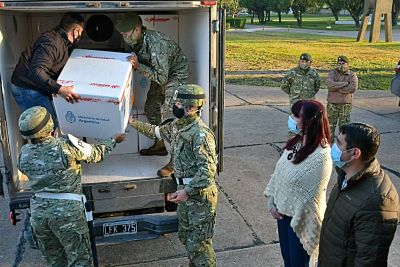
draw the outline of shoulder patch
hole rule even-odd
[[[85,155],[88,157],[90,157],[92,153],[92,149],[93,149],[91,145],[87,143],[86,143],[74,136],[70,134],[68,134],[68,138],[74,146],[78,149]]]

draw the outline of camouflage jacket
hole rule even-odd
[[[297,67],[291,70],[290,70],[288,74],[283,78],[281,86],[282,90],[289,95],[290,105],[294,104],[298,100],[310,99],[314,99],[316,95],[320,88],[321,82],[320,77],[318,73],[315,69],[311,68],[306,72],[300,69],[300,67]]]
[[[215,148],[215,137],[212,132],[198,116],[192,117],[185,116],[181,119],[177,119],[171,122],[161,126],[156,126],[138,121],[136,121],[131,125],[141,133],[153,139],[163,139],[171,143],[171,156],[174,169],[174,174],[176,178],[194,178],[189,184],[184,187],[189,196],[199,195],[199,191],[215,183],[215,179],[217,159]]]
[[[115,139],[102,140],[99,144],[93,145],[89,145],[89,150],[85,151],[75,146],[68,138],[55,138],[51,137],[40,143],[24,145],[21,149],[18,162],[18,169],[29,178],[29,185],[33,192],[70,193],[82,194],[81,178],[82,170],[80,161],[84,161],[87,163],[93,163],[100,162],[105,156],[109,154],[116,144]]]
[[[177,80],[185,83],[189,73],[189,66],[188,61],[178,44],[162,33],[157,31],[147,30],[147,29],[143,31],[142,37],[132,50],[138,56],[139,64],[137,70],[147,78],[161,85],[165,84],[172,80]]]

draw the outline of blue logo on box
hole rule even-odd
[[[70,123],[74,123],[76,122],[76,118],[74,114],[70,111],[68,111],[65,116],[66,121]]]

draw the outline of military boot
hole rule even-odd
[[[168,152],[166,148],[163,140],[159,140],[161,141],[156,141],[152,146],[147,149],[143,149],[139,151],[140,155],[147,156],[153,156],[155,155],[160,156],[164,156],[168,154]]]
[[[163,167],[159,170],[158,169],[157,175],[161,177],[167,177],[171,176],[171,175],[174,171],[173,167],[172,162],[169,162],[168,164]]]

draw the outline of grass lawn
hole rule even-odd
[[[280,24],[277,15],[271,15],[271,21],[267,22],[263,25],[269,26],[291,28],[297,28],[310,29],[321,30],[344,31],[350,31],[359,30],[355,26],[352,18],[352,17],[347,15],[339,16],[339,21],[349,21],[353,22],[352,24],[347,25],[335,24],[335,20],[333,16],[328,14],[304,14],[302,27],[297,26],[297,22],[294,16],[290,14],[283,14],[281,23]],[[251,17],[246,17],[246,23],[249,24],[251,23]],[[255,15],[254,24],[259,24],[257,17]],[[394,29],[400,29],[400,25],[392,27]],[[330,29],[326,28],[329,26],[331,27]]]
[[[353,38],[341,38],[326,36],[307,34],[285,33],[253,32],[255,33],[235,32],[228,32],[226,46],[226,71],[255,71],[260,70],[267,71],[274,71],[270,74],[244,75],[227,75],[227,82],[242,84],[279,85],[281,78],[287,70],[296,66],[300,54],[304,52],[312,53],[313,58],[313,67],[319,69],[322,77],[326,76],[327,71],[333,68],[339,55],[347,55],[351,61],[350,63],[351,69],[355,71],[359,77],[360,89],[370,89],[387,90],[394,73],[394,68],[399,58],[400,43],[386,43],[382,42],[373,44],[366,42],[357,43]]]

